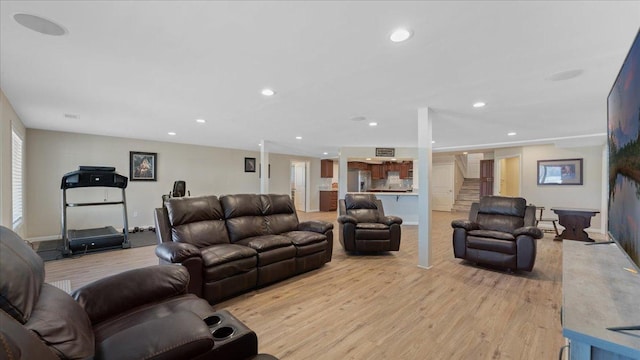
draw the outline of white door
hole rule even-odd
[[[306,195],[306,171],[305,162],[294,162],[294,187],[293,192],[295,193],[294,202],[296,209],[300,211],[306,211],[306,201],[305,203]]]
[[[450,212],[453,206],[454,199],[453,198],[454,176],[454,164],[432,164],[432,183],[431,210]]]

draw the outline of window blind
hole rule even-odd
[[[12,203],[13,225],[14,229],[22,223],[23,219],[23,160],[22,162],[23,154],[23,140],[12,128]]]

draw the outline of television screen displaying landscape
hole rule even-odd
[[[608,99],[608,136],[609,158],[609,179],[608,230],[611,237],[616,240],[638,267],[640,267],[640,31],[636,37],[610,93]]]

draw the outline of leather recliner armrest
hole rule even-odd
[[[98,344],[96,351],[96,357],[103,359],[115,359],[119,360],[128,359],[147,359],[151,358],[172,359],[191,359],[210,351],[214,346],[214,340],[208,326],[193,312],[181,311],[164,317],[141,323],[116,333]],[[171,331],[160,331],[163,329],[171,329]]]
[[[525,226],[527,227],[523,227],[516,229],[515,229],[513,233],[514,237],[517,237],[521,235],[526,235],[530,236],[535,239],[541,239],[544,235],[542,231],[538,228],[534,226]]]
[[[139,306],[180,295],[186,294],[189,281],[189,273],[184,267],[177,265],[157,265],[131,270],[98,280],[74,291],[71,295],[86,311],[92,323],[95,324]]]
[[[400,217],[394,216],[385,216],[382,222],[387,225],[389,226],[395,224],[401,225],[403,221]]]
[[[162,260],[171,263],[182,263],[187,259],[193,257],[201,257],[201,251],[195,246],[191,244],[184,243],[170,242],[166,242],[157,246],[155,250],[156,255]]]
[[[309,231],[323,234],[329,230],[333,229],[333,224],[328,222],[320,221],[305,221],[298,224],[298,230],[303,231]]]
[[[355,217],[348,215],[340,215],[337,220],[341,223],[343,224],[346,223],[350,223],[357,224],[357,220]]]
[[[460,220],[453,220],[451,224],[452,228],[462,228],[466,230],[467,231],[478,230],[480,229],[479,224],[476,223],[469,220],[462,220],[458,219]]]

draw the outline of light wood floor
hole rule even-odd
[[[319,269],[215,305],[219,309],[228,309],[258,334],[260,351],[286,359],[555,359],[564,342],[560,326],[562,244],[549,235],[538,241],[538,256],[533,272],[512,274],[475,266],[453,257],[451,219],[464,218],[466,214],[433,212],[433,267],[428,270],[417,268],[417,226],[404,226],[400,251],[382,255],[366,256],[347,255],[339,245],[335,213],[300,213],[301,219],[319,219],[333,222],[336,227],[333,261]],[[134,268],[157,264],[153,246],[133,249],[98,253],[46,263],[47,281],[70,280],[73,290],[98,278]]]

